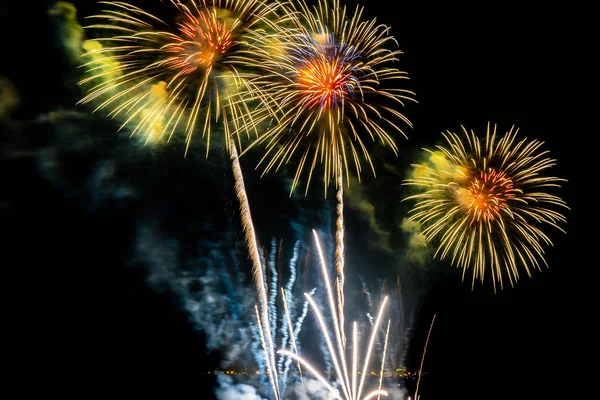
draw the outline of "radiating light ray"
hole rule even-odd
[[[341,393],[328,382],[308,361],[298,354],[287,350],[281,350],[277,352],[294,359],[302,365],[320,381],[336,399],[347,400],[359,400],[365,381],[366,371],[381,321],[382,316],[388,300],[387,295],[383,300],[375,323],[372,328],[372,332],[367,349],[362,372],[358,372],[358,352],[359,344],[357,323],[353,322],[352,339],[353,343],[352,366],[351,372],[352,382],[348,379],[348,369],[346,365],[345,348],[341,345],[342,337],[338,332],[339,326],[334,323],[333,338],[328,329],[321,311],[311,294],[304,294],[311,306],[333,362],[337,380],[342,389]],[[321,266],[321,270],[329,299],[328,304],[331,318],[334,322],[338,316],[338,309],[332,298],[333,293],[324,260],[323,254],[317,233],[313,230],[314,237]],[[380,388],[367,394],[363,400],[382,395],[387,396],[387,392]],[[359,387],[357,391],[357,378],[362,373]],[[332,341],[337,341],[337,347]],[[386,332],[386,346],[388,336]],[[388,321],[388,334],[390,324]],[[385,348],[383,356],[385,358]],[[379,385],[381,386],[381,379]]]
[[[317,6],[311,7],[302,0],[292,0],[284,3],[289,22],[276,36],[264,36],[256,39],[262,49],[267,49],[261,67],[265,72],[253,82],[269,93],[269,110],[280,110],[279,119],[248,148],[260,144],[266,146],[266,152],[260,163],[266,173],[273,169],[277,170],[294,159],[298,163],[291,190],[295,189],[303,175],[307,170],[306,185],[307,192],[317,163],[323,165],[323,179],[326,190],[331,178],[338,177],[342,169],[337,167],[339,158],[347,177],[352,163],[360,179],[361,163],[365,162],[375,171],[366,143],[378,141],[396,152],[395,140],[387,129],[406,137],[397,121],[412,126],[409,120],[397,110],[407,101],[414,101],[414,95],[411,91],[395,87],[395,83],[408,78],[406,73],[392,66],[402,51],[387,49],[395,41],[386,26],[362,18],[363,7],[357,7],[353,14],[348,13],[338,0],[319,0]],[[256,108],[252,119],[257,123],[269,123],[273,117],[266,109]]]
[[[334,365],[335,371],[338,377],[343,377],[341,382],[343,391],[346,397],[350,399],[350,393],[347,385],[344,379],[347,379],[347,372],[343,372],[338,359],[338,354],[332,341],[330,335],[323,317],[319,310],[318,306],[311,296],[304,294],[312,307],[318,322],[320,330],[323,334],[328,349]],[[339,345],[340,336],[336,334],[336,341]],[[344,360],[342,360],[342,366],[345,366]]]
[[[327,380],[307,361],[301,357],[296,355],[292,352],[285,350],[280,350],[279,353],[283,354],[291,358],[295,359],[303,365],[304,365],[306,369],[314,375],[316,379],[324,385],[335,398],[340,400],[344,400],[340,395],[339,391],[329,384]],[[387,396],[388,392],[384,390],[374,390],[365,396],[362,400],[368,400],[380,395]],[[349,400],[350,398],[346,399]]]
[[[390,326],[391,320],[388,320],[388,323],[386,331],[384,346],[382,358],[381,368],[380,373],[379,388],[380,392],[381,390],[383,379],[384,367],[388,341],[389,333]],[[378,395],[378,399],[380,398]]]
[[[545,262],[543,245],[552,245],[550,238],[542,229],[545,224],[565,232],[558,224],[566,223],[566,217],[557,210],[569,208],[561,198],[546,191],[560,187],[564,179],[546,175],[547,170],[555,165],[555,160],[547,157],[547,151],[541,151],[542,142],[525,138],[517,140],[518,129],[512,128],[503,136],[498,137],[495,125],[488,124],[485,139],[479,139],[473,131],[469,132],[463,127],[463,137],[451,132],[443,133],[447,146],[436,146],[436,151],[424,149],[429,156],[427,163],[413,165],[414,169],[412,178],[405,180],[404,184],[414,186],[418,193],[403,200],[417,200],[410,212],[409,221],[415,221],[423,226],[422,233],[428,242],[440,237],[435,255],[441,259],[450,258],[451,264],[463,268],[463,278],[469,268],[473,273],[473,285],[477,277],[483,282],[486,271],[490,272],[495,290],[497,282],[503,287],[503,273],[507,276],[512,286],[519,278],[519,267],[523,267],[530,277],[532,268],[540,269]]]
[[[334,323],[334,331],[337,341],[339,354],[342,360],[343,374],[339,372],[340,376],[344,376],[345,381],[345,388],[348,392],[349,390],[348,372],[341,330],[338,319],[338,314],[334,311],[337,310],[327,270],[327,266],[323,254],[317,232],[313,229],[313,235],[315,239],[316,246],[321,266],[321,269],[323,276],[330,308],[333,314],[332,319]],[[330,352],[333,358],[336,352]]]
[[[366,356],[364,360],[363,368],[360,382],[356,398],[360,398],[364,384],[366,376],[367,370],[369,364],[370,358],[378,328],[379,327],[385,306],[387,303],[388,297],[386,296],[381,306],[374,326],[373,327],[371,336],[367,350]]]

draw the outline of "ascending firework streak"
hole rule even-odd
[[[336,399],[345,400],[359,400],[363,391],[370,359],[376,336],[388,298],[384,298],[377,316],[368,345],[361,372],[358,368],[358,350],[359,344],[357,323],[353,322],[353,343],[352,366],[349,370],[343,339],[339,329],[338,312],[330,282],[325,261],[317,233],[313,231],[328,299],[329,307],[334,326],[333,331],[334,339],[337,345],[334,344],[326,324],[322,313],[310,294],[305,294],[314,312],[333,362],[338,383],[342,389],[342,394],[335,388],[307,361],[300,356],[288,350],[280,350],[279,353],[295,359],[308,371],[314,375],[330,392]],[[378,388],[366,395],[362,400],[367,400],[380,395],[387,396],[387,391]],[[360,373],[360,382],[356,382]],[[352,381],[348,378],[351,374]],[[386,346],[387,344],[387,333],[386,335]]]
[[[478,277],[483,281],[485,270],[489,268],[495,288],[497,280],[502,288],[502,273],[506,273],[512,286],[519,278],[517,266],[523,266],[530,277],[530,267],[540,269],[540,263],[545,263],[542,244],[551,245],[551,241],[540,227],[544,225],[550,225],[564,232],[557,224],[566,222],[566,218],[553,208],[569,209],[562,199],[547,192],[551,188],[557,188],[564,179],[545,175],[546,170],[555,165],[555,160],[547,158],[548,151],[538,151],[544,143],[537,140],[516,139],[518,129],[511,128],[504,136],[497,137],[495,124],[492,130],[489,123],[485,140],[480,140],[473,131],[469,132],[463,127],[464,139],[451,132],[443,134],[448,146],[437,146],[438,151],[425,150],[429,155],[429,163],[415,166],[413,177],[403,184],[415,186],[418,193],[406,198],[416,200],[409,219],[416,221],[424,226],[423,234],[429,242],[440,234],[441,238],[436,254],[442,259],[451,254],[451,263],[463,267],[463,279],[467,269],[473,268],[473,284]]]
[[[179,127],[186,133],[186,154],[189,148],[193,133],[200,129],[207,142],[207,156],[213,124],[222,127],[225,145],[231,156],[236,191],[241,207],[241,217],[258,292],[263,333],[268,353],[267,364],[275,381],[274,388],[278,388],[274,352],[268,313],[268,303],[255,233],[234,138],[244,131],[248,133],[257,126],[251,122],[248,101],[268,102],[261,99],[266,95],[249,82],[254,75],[242,71],[256,65],[257,61],[246,48],[252,37],[261,35],[286,19],[285,14],[280,20],[274,11],[280,6],[277,2],[268,4],[262,0],[193,0],[185,4],[177,0],[160,2],[171,10],[172,20],[165,20],[132,4],[120,1],[99,2],[108,7],[101,14],[90,17],[100,22],[86,28],[107,32],[108,36],[87,43],[89,51],[86,55],[89,76],[79,83],[92,86],[80,103],[100,102],[96,109],[112,108],[109,117],[121,117],[124,121],[121,127],[131,126],[131,135],[141,134],[148,141],[157,141],[166,136],[169,140]],[[264,107],[266,114],[271,111]]]

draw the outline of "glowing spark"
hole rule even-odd
[[[566,218],[553,208],[569,208],[561,198],[546,192],[551,188],[557,188],[564,179],[544,175],[547,170],[555,165],[555,160],[546,157],[547,151],[539,151],[543,143],[537,140],[515,139],[519,129],[511,128],[504,136],[497,138],[495,124],[492,131],[489,123],[485,141],[480,140],[472,130],[469,134],[463,126],[464,141],[456,133],[448,132],[443,134],[448,146],[437,146],[437,151],[425,150],[429,155],[429,163],[415,166],[413,177],[403,183],[414,186],[419,193],[405,198],[416,200],[408,220],[420,223],[424,228],[422,233],[428,242],[441,235],[436,255],[443,259],[451,254],[451,263],[463,268],[463,279],[467,269],[473,269],[473,283],[479,277],[483,283],[485,271],[490,270],[495,290],[497,281],[503,286],[502,273],[506,273],[512,286],[519,278],[518,266],[524,267],[529,277],[531,268],[541,269],[539,263],[545,263],[542,244],[553,245],[549,238],[539,226],[550,225],[564,232],[557,224],[566,222]]]

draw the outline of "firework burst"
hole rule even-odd
[[[233,97],[258,98],[257,90],[248,83],[251,74],[239,70],[257,64],[244,49],[249,36],[257,35],[273,23],[275,4],[267,4],[262,0],[196,0],[189,2],[170,0],[158,5],[169,7],[157,16],[132,4],[114,1],[100,2],[107,7],[99,14],[88,18],[98,22],[86,27],[107,35],[87,43],[88,51],[85,55],[88,76],[79,83],[88,88],[88,93],[79,103],[97,103],[96,109],[111,109],[109,116],[119,117],[124,121],[122,127],[129,125],[132,135],[141,134],[147,141],[156,141],[166,136],[169,140],[176,131],[181,130],[186,134],[186,153],[194,132],[199,130],[210,146],[210,136],[213,125],[220,125],[226,135],[225,146],[230,147],[230,133],[244,131],[249,113],[245,101],[231,101]],[[172,17],[168,20],[157,17],[164,14]],[[241,94],[251,90],[252,96]]]
[[[379,141],[396,152],[395,138],[388,130],[406,136],[399,125],[403,123],[411,126],[410,121],[397,110],[407,100],[413,101],[414,92],[394,87],[393,83],[408,78],[406,73],[392,67],[401,51],[387,49],[388,44],[395,44],[394,38],[389,35],[389,28],[372,20],[362,21],[363,7],[357,7],[353,15],[349,16],[338,0],[319,0],[317,6],[311,8],[302,0],[285,3],[288,23],[276,35],[263,37],[260,41],[266,59],[260,64],[265,73],[255,82],[269,92],[271,107],[255,109],[254,122],[259,123],[273,119],[269,110],[281,110],[278,122],[272,125],[251,145],[264,144],[267,150],[260,163],[266,173],[287,163],[298,153],[298,164],[291,190],[296,188],[304,170],[308,170],[306,190],[308,189],[318,160],[323,166],[323,178],[326,189],[331,179],[349,171],[349,164],[353,164],[360,178],[361,162],[366,161],[375,172],[368,148],[368,141]]]
[[[435,255],[441,258],[451,257],[451,263],[463,268],[463,278],[467,269],[473,269],[473,284],[478,277],[483,283],[486,268],[491,274],[495,289],[497,281],[502,286],[503,270],[512,285],[519,279],[518,266],[522,266],[530,277],[532,268],[540,269],[541,264],[545,264],[543,246],[553,244],[541,227],[550,225],[564,232],[558,223],[566,223],[566,218],[558,210],[568,208],[565,202],[555,195],[548,193],[548,189],[557,188],[564,179],[545,175],[546,170],[555,165],[555,160],[547,157],[548,151],[540,151],[543,143],[537,140],[517,139],[518,129],[512,128],[503,136],[496,135],[496,126],[488,126],[485,140],[480,140],[473,131],[469,132],[463,127],[463,138],[452,132],[443,133],[448,146],[437,146],[437,151],[425,150],[429,156],[429,163],[414,166],[413,178],[405,180],[404,184],[415,186],[418,193],[406,198],[416,200],[408,219],[422,224],[424,237],[429,241],[440,235],[439,245]]]

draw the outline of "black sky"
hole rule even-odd
[[[488,286],[471,291],[469,282],[461,283],[459,274],[442,278],[431,291],[422,308],[410,362],[417,367],[431,316],[437,315],[425,362],[429,374],[421,383],[421,399],[560,399],[576,391],[587,359],[589,304],[586,280],[590,251],[583,248],[581,194],[584,183],[582,158],[596,155],[585,150],[576,88],[581,84],[578,48],[573,46],[576,11],[562,8],[529,8],[522,4],[491,4],[475,8],[450,4],[441,7],[427,3],[405,5],[373,0],[366,4],[366,14],[389,26],[405,55],[401,57],[402,68],[408,72],[419,102],[406,110],[416,129],[409,133],[414,146],[435,143],[445,129],[457,131],[461,124],[482,131],[489,120],[507,129],[514,123],[526,137],[542,139],[558,163],[555,174],[568,180],[561,193],[572,210],[567,213],[567,235],[551,232],[556,246],[547,250],[548,268],[495,295]],[[159,295],[146,286],[138,271],[112,263],[132,232],[118,223],[130,210],[114,210],[91,217],[85,210],[70,208],[69,201],[44,181],[33,181],[28,161],[2,160],[3,185],[10,193],[11,202],[19,202],[19,214],[1,213],[11,237],[3,264],[16,275],[8,280],[17,323],[11,326],[24,357],[16,358],[15,369],[61,393],[72,392],[85,396],[98,391],[120,394],[126,392],[139,397],[164,389],[171,391],[168,398],[208,398],[209,384],[199,374],[208,365],[218,365],[218,355],[205,355],[201,335],[193,332],[185,314],[176,310],[169,297]],[[40,1],[34,5],[6,7],[4,13],[13,22],[2,36],[14,56],[1,63],[22,94],[24,107],[16,116],[26,120],[70,99],[60,79],[63,65],[56,53]],[[33,26],[42,33],[38,40],[15,39]],[[80,14],[96,8],[95,2],[77,1]],[[107,226],[120,227],[107,232]]]

